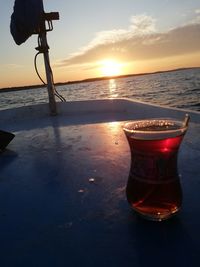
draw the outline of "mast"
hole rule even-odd
[[[49,47],[47,41],[47,31],[49,31],[53,30],[52,20],[56,20],[59,19],[59,13],[55,12],[47,13],[43,12],[44,15],[41,21],[39,36],[40,44],[38,48],[35,48],[38,50],[43,53],[44,61],[46,76],[47,84],[47,88],[49,100],[49,106],[51,115],[56,115],[57,113],[57,109],[55,97],[55,88],[53,79],[53,75],[50,64],[49,53]],[[44,11],[43,0],[42,2],[43,9]],[[47,21],[48,28],[46,27],[46,23]]]

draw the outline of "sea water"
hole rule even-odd
[[[193,68],[191,69],[177,70],[175,71],[150,74],[139,75],[120,78],[77,83],[56,86],[57,91],[64,96],[67,101],[87,100],[107,98],[119,98],[124,97],[135,100],[172,107],[188,109],[196,111],[200,111],[200,68]],[[5,109],[48,102],[48,96],[46,88],[39,88],[7,92],[0,91],[0,109]]]

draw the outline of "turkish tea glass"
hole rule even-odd
[[[138,213],[147,219],[151,220],[160,221],[167,219],[178,212],[181,206],[182,200],[182,192],[180,180],[178,172],[177,161],[179,148],[188,127],[189,116],[187,114],[184,122],[173,119],[151,119],[132,121],[125,124],[123,129],[127,138],[130,147],[131,155],[131,165],[126,190],[127,199],[132,208]]]

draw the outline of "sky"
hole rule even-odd
[[[54,11],[59,12],[60,20],[53,22],[54,27],[53,31],[47,34],[51,64],[54,75],[55,82],[64,82],[97,77],[152,72],[187,67],[200,67],[200,0],[103,0],[99,1],[95,0],[43,0],[45,12],[50,12]],[[41,83],[36,74],[34,68],[33,60],[36,53],[35,47],[37,47],[37,36],[33,35],[24,43],[20,45],[16,45],[10,33],[10,18],[13,11],[14,1],[7,0],[0,3],[0,24],[1,36],[0,65],[0,88],[7,87],[32,85]],[[45,78],[43,59],[42,54],[37,61],[39,73]]]

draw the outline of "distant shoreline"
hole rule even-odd
[[[196,69],[200,69],[200,67],[190,67],[186,68],[180,68],[163,71],[150,72],[146,73],[131,74],[114,76],[98,77],[94,78],[90,78],[81,80],[69,81],[65,82],[61,82],[55,83],[55,86],[69,85],[72,84],[90,82],[94,82],[104,80],[115,79],[131,77],[138,76],[155,74],[172,72],[185,70]],[[45,87],[47,86],[43,84],[37,85],[31,85],[15,87],[0,88],[0,93],[3,92],[7,92],[24,90],[35,89]]]

